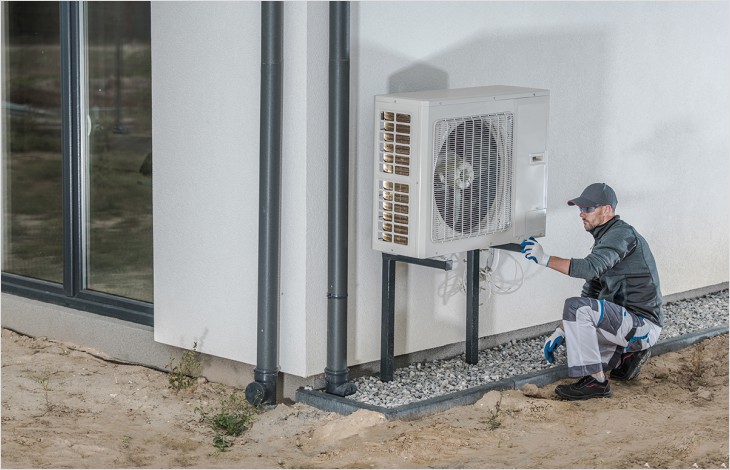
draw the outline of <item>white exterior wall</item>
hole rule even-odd
[[[371,249],[372,147],[373,96],[382,93],[500,84],[550,89],[549,172],[547,235],[542,242],[548,254],[583,258],[593,241],[583,230],[575,210],[564,203],[594,180],[612,184],[619,198],[618,213],[647,238],[657,259],[664,295],[728,281],[728,51],[728,3],[716,2],[449,2],[352,2],[351,7],[351,134],[349,322],[348,359],[351,365],[379,359],[381,256]],[[155,340],[188,348],[197,340],[201,351],[255,365],[258,219],[258,160],[260,44],[260,6],[256,2],[152,2],[155,259]],[[327,227],[327,114],[328,6],[326,2],[285,3],[284,102],[280,364],[282,371],[303,377],[323,372],[326,359]],[[464,340],[464,296],[459,287],[465,264],[459,254],[455,270],[447,274],[426,268],[399,265],[396,300],[396,355]],[[536,266],[515,255],[502,254],[496,271],[503,285],[520,289],[509,295],[483,296],[479,334],[484,336],[558,320],[564,299],[579,292],[582,282]]]
[[[258,170],[260,58],[260,4],[251,2],[151,2],[152,41],[153,137],[154,170],[153,181],[155,316],[155,340],[189,349],[196,341],[200,351],[253,364],[256,359],[256,327],[258,216]]]

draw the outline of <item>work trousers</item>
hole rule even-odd
[[[661,332],[661,328],[650,321],[628,311],[623,307],[608,301],[582,297],[566,299],[563,314],[563,326],[567,351],[568,373],[570,377],[580,377],[601,372],[607,372],[619,365],[622,353],[646,349],[655,344]]]

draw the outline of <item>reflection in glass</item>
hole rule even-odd
[[[85,4],[86,22],[85,66],[87,83],[88,167],[86,233],[86,288],[140,300],[152,301],[152,192],[150,8],[149,2],[89,2]]]
[[[4,201],[3,214],[3,271],[43,280],[62,283],[63,269],[61,113],[60,106],[60,59],[59,2],[3,2],[3,97],[3,143],[2,148]]]

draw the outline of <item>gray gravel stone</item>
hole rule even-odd
[[[413,364],[394,371],[394,381],[383,383],[376,377],[368,376],[353,380],[359,390],[348,399],[379,406],[390,408],[498,381],[507,378],[566,364],[565,348],[561,347],[555,352],[555,364],[548,364],[541,353],[546,336],[521,340],[514,340],[480,352],[478,364],[470,365],[465,363],[463,354],[449,359]],[[664,304],[665,324],[659,342],[674,337],[715,327],[728,326],[728,289],[693,299],[688,299]]]

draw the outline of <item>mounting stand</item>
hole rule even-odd
[[[422,259],[383,253],[382,276],[382,307],[380,379],[384,382],[392,381],[394,369],[394,333],[396,261],[440,269],[447,271],[452,270],[452,260]],[[479,269],[479,262],[480,250],[467,251],[466,285],[467,289],[466,320],[465,361],[469,364],[478,364],[478,355],[479,289],[480,274]],[[518,244],[507,244],[491,247],[493,248],[519,252],[522,248]]]

